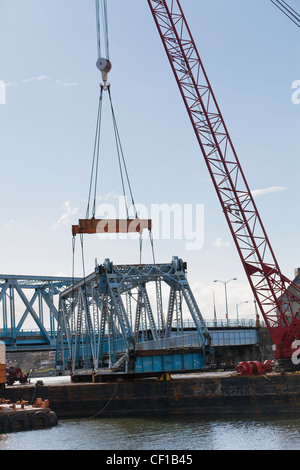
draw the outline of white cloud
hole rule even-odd
[[[78,82],[59,80],[61,79],[57,79],[50,85],[53,87],[61,88],[79,86]],[[43,82],[47,81],[51,81],[51,77],[47,75],[40,75],[38,76],[25,79],[22,80],[22,83]],[[18,82],[5,82],[6,87],[11,86],[16,86]]]
[[[78,86],[80,84],[77,82],[71,82],[59,80],[57,80],[51,85],[59,88],[68,87]]]
[[[13,81],[15,82],[4,82],[5,86],[8,87],[17,86],[17,82]]]
[[[70,223],[71,221],[71,217],[77,213],[78,213],[79,208],[77,207],[76,207],[72,209],[69,201],[67,201],[63,204],[64,212],[57,222],[53,225],[52,229],[53,231],[57,229],[58,227],[62,225],[66,225]]]
[[[252,196],[255,197],[263,195],[274,192],[279,192],[284,191],[288,188],[281,186],[273,186],[271,187],[270,187],[262,189],[258,189],[251,191]]]
[[[230,243],[225,241],[224,242],[220,236],[219,238],[218,238],[213,242],[213,246],[216,246],[218,248],[230,246]]]
[[[26,79],[23,80],[23,83],[25,83],[37,81],[41,81],[50,80],[50,77],[46,75],[41,75],[39,76]]]
[[[12,229],[16,230],[24,228],[24,224],[21,222],[16,221],[13,219],[10,220],[6,222],[3,222],[2,227],[5,229]]]

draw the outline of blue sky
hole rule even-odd
[[[95,65],[97,56],[94,0],[12,0],[0,0],[0,79],[6,83],[6,104],[0,104],[1,209],[0,214],[0,272],[13,274],[70,275],[72,266],[71,225],[85,215],[95,130],[100,75]],[[282,270],[288,277],[293,278],[294,268],[300,265],[298,201],[299,197],[299,150],[300,104],[292,103],[292,84],[300,78],[300,30],[273,6],[270,0],[181,0],[183,8],[251,189],[255,191],[257,206]],[[148,206],[152,204],[198,204],[204,206],[204,245],[199,251],[187,251],[185,240],[154,240],[157,262],[169,262],[174,254],[188,261],[188,276],[205,317],[212,317],[212,293],[214,288],[218,312],[222,315],[224,307],[222,286],[213,283],[214,279],[239,279],[230,285],[229,300],[231,315],[235,316],[235,304],[253,298],[188,118],[148,7],[146,0],[109,0],[110,55],[113,67],[109,77],[119,129],[136,202]],[[106,202],[114,202],[121,189],[109,112],[105,105],[103,147],[98,195]],[[91,237],[85,240],[86,271],[93,271],[95,257],[101,262],[108,257],[117,264],[138,262],[138,244],[136,240],[101,240]],[[151,262],[149,243],[145,239],[144,262]],[[76,254],[76,275],[82,275],[80,252]],[[252,313],[250,307],[243,306],[243,313]],[[297,7],[297,1],[290,0],[291,6]]]

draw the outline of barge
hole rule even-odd
[[[37,398],[31,406],[28,402],[23,400],[12,403],[9,400],[1,398],[0,401],[0,434],[5,433],[49,428],[58,424],[56,413],[49,408],[49,401]]]
[[[56,413],[58,419],[83,418],[155,416],[190,415],[261,414],[300,413],[300,376],[297,372],[281,374],[273,372],[263,375],[242,376],[232,371],[224,372],[204,372],[170,376],[170,380],[161,380],[150,378],[131,380],[112,379],[113,381],[94,383],[72,383],[69,377],[64,377],[60,383],[54,382],[38,387],[38,396],[50,401],[52,410]],[[21,397],[30,402],[36,393],[36,385],[16,385],[5,388],[5,398],[14,401]]]

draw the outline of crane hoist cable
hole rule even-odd
[[[96,18],[97,40],[97,47],[98,57],[96,65],[99,70],[101,71],[103,80],[105,87],[107,84],[107,76],[110,71],[112,67],[110,60],[109,45],[108,22],[108,17],[107,0],[101,0],[101,9],[100,6],[99,0],[95,0],[96,6]],[[103,40],[105,47],[105,53],[106,57],[104,58],[102,55],[101,40],[101,36],[103,36]]]
[[[86,219],[79,220],[79,224],[72,226],[73,240],[76,234],[80,234],[82,252],[83,268],[84,270],[83,241],[83,233],[128,233],[130,232],[139,233],[140,255],[140,264],[141,262],[142,252],[143,230],[148,229],[154,264],[155,260],[152,231],[152,221],[149,219],[139,219],[130,182],[122,146],[113,104],[110,84],[108,82],[108,74],[112,67],[110,60],[108,30],[108,19],[107,0],[95,0],[96,10],[97,48],[98,58],[96,64],[102,75],[103,83],[100,84],[100,93],[97,116],[96,126],[91,173],[86,214]],[[109,102],[111,114],[119,168],[124,201],[127,219],[108,220],[95,218],[96,212],[97,190],[99,169],[102,116],[103,103],[105,92],[108,92]],[[126,186],[129,191],[134,217],[134,219],[130,219],[126,193]],[[73,241],[73,256],[74,258],[75,241]],[[105,57],[102,56],[103,52],[105,48]],[[102,47],[102,41],[103,39],[104,49]]]
[[[130,182],[126,164],[125,160],[122,146],[121,142],[117,123],[114,109],[112,101],[111,91],[109,86],[108,92],[111,109],[115,138],[118,158],[119,167],[120,171],[122,187],[123,191],[123,195],[126,207],[127,218],[129,218],[129,212],[127,202],[125,186],[124,179],[123,171],[124,169],[126,179],[130,194],[132,205],[136,219],[138,216],[137,212]]]
[[[108,19],[107,0],[101,0],[101,6],[103,25],[103,31],[105,48],[106,56],[107,60],[109,60],[109,46],[108,23]],[[101,22],[100,7],[99,0],[95,0],[96,6],[96,22],[97,36],[98,58],[99,60],[102,56],[101,51]]]
[[[95,140],[93,160],[91,180],[95,170],[94,198],[93,209],[93,217],[95,216],[96,190],[98,175],[98,168],[100,148],[101,113],[102,111],[103,91],[108,91],[111,112],[115,139],[122,186],[124,201],[125,201],[127,218],[129,218],[128,206],[126,200],[125,182],[123,181],[126,179],[130,194],[131,201],[135,217],[138,218],[132,191],[125,160],[119,132],[115,113],[112,100],[110,85],[107,84],[107,75],[111,68],[109,49],[108,20],[107,0],[101,0],[101,8],[99,0],[95,0],[96,6],[96,19],[97,37],[98,55],[97,66],[102,73],[103,82],[105,83],[100,85],[100,93]],[[101,22],[102,24],[106,58],[102,58],[101,47]],[[90,184],[89,198],[90,200],[91,186]],[[123,170],[125,173],[125,179],[124,177]],[[88,210],[89,208],[89,201],[88,203]]]
[[[98,108],[96,126],[93,155],[91,175],[90,178],[90,183],[89,190],[87,207],[86,214],[86,218],[89,218],[90,206],[91,200],[91,196],[93,184],[93,180],[95,179],[94,186],[94,195],[92,213],[94,216],[95,212],[96,196],[96,192],[98,173],[97,169],[99,165],[100,143],[100,134],[102,114],[103,93],[103,89],[101,86]]]
[[[271,0],[272,3],[286,16],[297,26],[300,27],[300,16],[288,3],[283,0]]]

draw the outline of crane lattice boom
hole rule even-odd
[[[169,60],[192,124],[222,207],[226,219],[258,305],[265,320],[276,348],[275,355],[278,359],[291,357],[293,340],[298,337],[300,330],[300,289],[285,277],[281,272],[242,169],[220,110],[199,55],[181,6],[179,0],[147,0]]]

